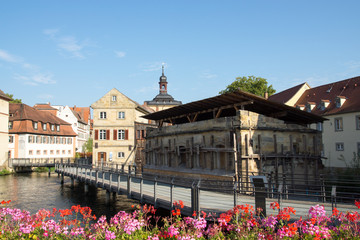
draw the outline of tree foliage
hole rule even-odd
[[[88,153],[92,153],[93,149],[93,139],[91,138],[89,138],[85,144],[84,144],[82,148],[83,148],[82,151]]]
[[[239,90],[251,93],[260,96],[264,97],[265,93],[267,92],[269,96],[273,95],[276,91],[270,84],[268,87],[268,83],[266,79],[259,77],[251,76],[245,77],[237,77],[235,81],[229,85],[223,90],[218,93],[221,94],[233,92]]]
[[[13,94],[5,93],[8,97],[12,99],[12,100],[8,102],[12,103],[22,103],[22,100],[20,99],[14,99]]]

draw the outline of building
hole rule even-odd
[[[9,146],[9,137],[8,133],[9,125],[9,101],[11,100],[4,92],[0,90],[0,166],[1,168],[7,165],[6,162],[8,160]]]
[[[180,101],[174,100],[174,99],[167,91],[167,84],[168,86],[167,78],[164,74],[164,66],[162,66],[162,75],[160,76],[159,83],[159,94],[155,96],[154,100],[144,102],[144,105],[154,110],[155,111],[159,111],[167,109],[176,106],[180,105],[183,103]]]
[[[76,152],[83,152],[83,146],[90,137],[90,107],[78,107],[74,106],[74,107],[55,105],[51,106],[49,102],[45,104],[37,104],[33,107],[42,111],[47,111],[53,114],[63,120],[71,124],[73,131],[77,134],[76,138],[75,145]]]
[[[145,128],[150,125],[147,120],[141,117],[146,114],[149,114],[152,110],[146,107],[140,105],[126,96],[116,89],[114,88],[90,106],[93,110],[93,163],[98,164],[108,163],[132,165],[137,163],[137,164],[141,165],[141,149],[146,133]]]
[[[286,175],[291,184],[301,184],[311,179],[319,177],[319,171],[322,167],[320,154],[322,145],[321,132],[310,128],[306,125],[325,121],[322,117],[282,104],[271,102],[261,97],[249,93],[238,91],[182,105],[150,114],[143,117],[159,122],[159,128],[147,129],[146,156],[146,163],[143,169],[143,175],[150,175],[174,177],[180,176],[186,179],[219,180],[231,181],[235,179],[243,183],[243,187],[249,186],[249,176],[258,174],[271,175],[277,181]],[[295,181],[294,174],[301,174],[305,177],[300,180]],[[167,121],[172,126],[163,126]]]
[[[42,159],[64,159],[73,158],[75,154],[75,140],[76,134],[73,130],[70,124],[59,118],[47,111],[42,111],[24,104],[20,104],[10,103],[9,112],[9,142],[10,158],[17,158]]]
[[[296,107],[301,110],[325,117],[330,121],[323,122],[323,125],[319,124],[315,127],[322,131],[324,164],[326,167],[333,168],[360,167],[359,157],[360,151],[360,76],[319,86],[311,89],[307,83],[302,84],[271,96],[268,100],[284,103],[288,105]]]

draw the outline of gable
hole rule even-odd
[[[102,108],[100,109],[107,108],[136,108],[138,105],[132,100],[123,94],[115,88],[113,88],[102,97],[91,105],[92,109],[97,109]],[[113,97],[115,97],[115,101],[114,99]]]

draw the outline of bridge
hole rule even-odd
[[[195,210],[198,214],[201,210],[207,213],[214,213],[218,216],[237,205],[242,205],[249,204],[255,207],[255,199],[254,192],[247,191],[246,193],[240,191],[237,183],[216,181],[216,183],[203,180],[188,180],[180,178],[146,177],[136,174],[134,170],[130,167],[127,169],[118,165],[97,167],[99,166],[73,164],[55,163],[55,170],[61,177],[61,181],[63,184],[65,175],[71,178],[71,184],[75,184],[75,180],[84,183],[84,192],[88,191],[88,186],[92,185],[106,190],[108,199],[110,194],[125,194],[129,198],[137,200],[143,203],[152,204],[156,208],[160,207],[165,209],[172,210],[174,201],[183,200],[184,206],[181,212],[185,215],[191,216]],[[282,193],[272,193],[266,192],[266,213],[276,215],[278,212],[270,208],[270,203],[276,201],[280,203],[281,207],[294,207],[298,214],[293,219],[307,216],[309,208],[317,204],[323,205],[328,214],[331,214],[333,208],[335,205],[340,212],[356,211],[357,209],[353,202],[348,204],[344,203],[326,202],[327,196],[310,195],[297,199],[290,199]]]

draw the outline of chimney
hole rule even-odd
[[[268,99],[268,92],[265,92],[264,97],[266,99]]]

